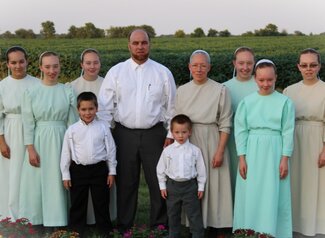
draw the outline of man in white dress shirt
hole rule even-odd
[[[141,165],[144,171],[145,178],[148,185],[150,196],[150,224],[152,228],[161,224],[167,224],[166,206],[165,201],[161,198],[156,173],[156,167],[164,145],[167,144],[166,133],[166,129],[164,125],[168,124],[174,112],[174,105],[176,90],[174,79],[171,72],[164,66],[150,59],[149,60],[150,42],[148,33],[141,29],[136,29],[130,33],[129,38],[128,46],[131,56],[131,58],[112,67],[107,74],[105,78],[99,93],[99,109],[98,116],[110,123],[115,122],[115,127],[113,131],[113,135],[117,146],[117,159],[118,163],[117,168],[117,222],[118,228],[122,231],[129,229],[133,226],[137,205],[138,190]]]

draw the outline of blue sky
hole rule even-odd
[[[289,33],[299,30],[306,34],[325,32],[325,0],[270,0],[264,1],[256,0],[159,0],[57,0],[6,0],[1,3],[0,26],[0,35],[8,30],[12,32],[20,28],[31,29],[37,34],[41,30],[41,22],[49,20],[54,22],[57,33],[66,33],[71,25],[79,27],[88,22],[93,22],[97,28],[107,29],[113,26],[140,25],[145,24],[153,26],[157,34],[173,34],[177,29],[182,29],[187,33],[191,33],[197,27],[202,27],[205,32],[212,28],[218,30],[228,29],[231,33],[236,35],[257,29],[264,28],[269,22],[277,25],[279,31],[285,30]]]

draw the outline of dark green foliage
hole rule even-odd
[[[143,29],[147,32],[150,37],[150,38],[154,38],[156,35],[155,31],[153,27],[149,25],[143,25],[139,26],[131,25],[130,26],[116,27],[110,27],[110,28],[106,30],[107,36],[110,38],[127,38],[130,32],[137,28]]]
[[[30,29],[28,30],[22,28],[17,30],[16,29],[15,33],[18,38],[25,39],[32,39],[36,38],[36,34],[33,32],[34,31]]]
[[[283,88],[302,79],[296,65],[299,52],[305,48],[311,47],[320,51],[324,62],[325,58],[325,36],[306,36],[268,37],[231,37],[176,38],[172,37],[161,37],[152,39],[151,48],[151,58],[163,64],[171,70],[178,85],[184,84],[190,80],[188,65],[189,57],[194,50],[201,49],[205,50],[210,54],[212,66],[209,77],[219,82],[223,82],[231,78],[233,72],[232,59],[234,50],[238,47],[244,45],[253,48],[256,54],[256,59],[268,58],[274,61],[278,69],[278,74],[277,87]],[[80,55],[83,50],[90,47],[95,48],[100,52],[102,67],[99,75],[105,76],[108,70],[114,65],[129,58],[126,38],[120,39],[103,38],[99,39],[18,39],[6,39],[0,40],[0,78],[4,78],[7,74],[5,58],[5,52],[8,47],[15,45],[23,46],[29,54],[29,63],[28,72],[32,75],[39,77],[38,57],[44,50],[52,50],[60,53],[61,67],[61,73],[60,78],[61,82],[71,81],[80,75]],[[323,61],[320,77],[325,80],[325,65]]]
[[[105,36],[105,32],[103,29],[97,28],[96,28],[94,24],[89,22],[90,23],[85,23],[85,26],[81,27],[77,27],[73,25],[69,28],[68,33],[66,37],[69,38],[78,38],[82,39],[89,38],[104,38]]]
[[[41,32],[40,32],[43,37],[46,38],[54,38],[56,32],[54,23],[51,21],[45,21],[47,22],[42,22],[41,24],[42,28]]]
[[[230,34],[229,30],[225,29],[225,30],[219,32],[219,36],[222,37],[227,37],[231,36],[231,32]]]
[[[186,35],[184,31],[185,30],[178,29],[180,30],[178,30],[174,33],[174,37],[179,38],[184,38]]]
[[[194,32],[189,35],[192,37],[205,37],[205,34],[202,28],[199,27],[195,29]]]
[[[216,37],[218,35],[218,31],[214,29],[210,28],[208,31],[207,37]]]

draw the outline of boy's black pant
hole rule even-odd
[[[201,203],[198,197],[198,189],[197,180],[195,179],[183,182],[178,182],[168,178],[167,181],[167,209],[169,229],[169,238],[176,238],[180,237],[181,225],[181,216],[182,206],[184,207],[186,214],[190,224],[190,229],[193,238],[204,238],[204,233],[203,222],[201,208]]]
[[[82,234],[86,225],[87,216],[88,194],[90,188],[92,198],[96,222],[96,226],[100,232],[107,235],[112,228],[112,224],[110,219],[109,206],[109,188],[107,184],[108,169],[105,160],[96,164],[88,165],[79,165],[74,162],[71,163],[70,168],[71,183],[72,185],[70,189],[71,206],[70,211],[70,227]]]

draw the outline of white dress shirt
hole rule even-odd
[[[146,129],[151,127],[160,122],[168,123],[173,115],[176,90],[174,79],[170,71],[164,66],[150,59],[140,65],[134,62],[133,59],[129,59],[116,65],[109,70],[100,89],[98,101],[99,101],[99,111],[97,115],[102,119],[110,123],[114,120],[131,129]]]
[[[117,163],[116,158],[116,149],[114,141],[107,123],[99,119],[95,118],[91,123],[87,124],[80,120],[69,127],[66,132],[64,138],[61,156],[61,161],[60,165],[63,180],[70,180],[70,174],[69,169],[72,159],[76,164],[87,165],[95,164],[102,161],[106,161],[109,169],[109,175],[116,175],[116,167]]]
[[[173,180],[181,182],[190,180],[197,177],[198,185],[198,191],[204,191],[204,188],[206,180],[206,171],[204,162],[202,154],[199,148],[191,143],[187,140],[184,144],[180,144],[176,141],[172,144],[166,147],[163,151],[159,160],[157,167],[157,175],[160,189],[166,189],[166,185],[167,177]]]

